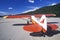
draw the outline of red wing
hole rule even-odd
[[[42,28],[38,25],[34,25],[33,23],[32,25],[24,26],[23,29],[30,32],[38,32],[42,31]]]
[[[5,16],[2,18],[30,18],[31,16],[32,15],[24,14],[22,15],[13,15]],[[41,17],[42,15],[51,16],[57,16],[54,14],[34,14],[35,17]]]
[[[49,27],[52,29],[50,30],[55,30],[59,27],[55,24],[48,24],[48,28]]]

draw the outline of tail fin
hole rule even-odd
[[[47,16],[43,15],[42,16],[40,19],[40,25],[44,28],[42,29],[46,29],[42,31],[44,32],[48,31],[47,30],[47,22],[46,17]],[[46,30],[47,31],[45,31],[45,30]]]
[[[36,16],[32,16],[31,15],[32,21],[35,25],[36,23],[40,25],[42,28],[43,32],[46,32],[47,30],[47,23],[46,16],[44,15],[42,15],[41,19],[40,17],[40,22],[34,17]]]

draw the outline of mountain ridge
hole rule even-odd
[[[34,11],[32,11],[27,13],[20,14],[20,15],[29,14],[30,16],[31,14],[56,14],[58,17],[60,17],[59,13],[60,13],[60,9],[59,8],[60,8],[60,3],[52,6],[45,6],[45,7],[40,8]],[[19,15],[19,14],[18,15]]]

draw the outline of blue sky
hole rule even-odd
[[[12,14],[16,14],[25,13],[31,11],[33,11],[42,7],[47,6],[48,6],[52,5],[50,6],[55,5],[58,3],[60,3],[60,0],[0,0],[0,15]]]

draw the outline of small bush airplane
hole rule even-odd
[[[31,16],[32,24],[31,25],[27,25],[23,27],[24,30],[35,33],[39,33],[43,34],[44,38],[46,33],[47,35],[49,36],[53,36],[51,35],[49,35],[47,33],[49,33],[56,30],[58,27],[57,25],[53,24],[49,23],[51,24],[47,24],[46,16],[45,15],[41,15],[43,16],[39,19],[41,20],[39,21],[34,17],[36,16]]]
[[[58,27],[56,24],[54,24],[47,22],[46,16],[56,16],[54,15],[48,14],[50,15],[46,14],[41,14],[43,15],[25,15],[21,16],[23,15],[17,16],[6,16],[3,18],[30,18],[32,23],[31,25],[27,24],[29,25],[24,25],[23,29],[26,31],[30,32],[35,33],[39,33],[45,37],[45,35],[51,36],[53,35],[49,35],[53,33],[52,32],[56,30]],[[37,17],[40,17],[39,21],[35,18]],[[34,33],[33,36],[34,35],[35,35]],[[42,17],[41,18],[41,16],[42,16]],[[31,34],[31,35],[32,35],[32,34]]]

